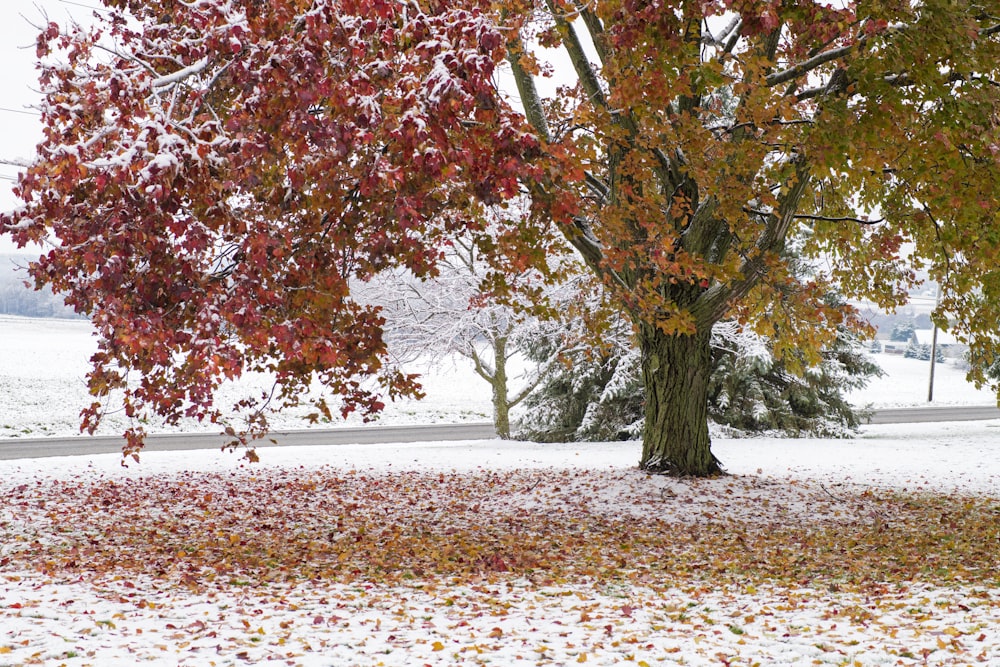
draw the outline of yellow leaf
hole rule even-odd
[[[435,651],[440,651],[444,649],[445,647],[443,643],[439,641],[435,641],[432,645],[432,650]]]
[[[581,653],[578,657],[576,661],[578,663],[585,663],[587,660],[587,654],[585,653]]]

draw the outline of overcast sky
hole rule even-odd
[[[39,117],[30,107],[37,103],[37,73],[34,68],[35,52],[34,45],[37,29],[31,24],[44,25],[44,15],[59,23],[65,23],[73,17],[84,22],[93,11],[85,7],[99,7],[99,3],[80,0],[0,0],[0,124],[0,159],[30,158],[41,135]],[[0,163],[0,210],[9,210],[18,203],[11,190],[18,168]],[[14,248],[6,239],[0,241],[0,252],[8,252]]]
[[[0,124],[0,160],[27,159],[34,155],[35,147],[41,136],[41,127],[38,115],[31,107],[38,103],[37,84],[38,73],[35,67],[35,39],[40,27],[44,25],[47,19],[63,25],[73,20],[88,24],[95,10],[101,11],[100,0],[0,0]],[[9,210],[20,204],[11,191],[18,170],[16,166],[0,163],[0,212]],[[538,80],[542,95],[553,95],[557,80]],[[0,254],[15,251],[15,247],[8,239],[0,238]],[[546,51],[559,69],[560,61],[566,58]],[[559,82],[566,83],[566,77],[560,77]],[[501,75],[501,86],[507,80]],[[561,63],[562,67],[568,67],[568,63]],[[514,84],[508,82],[511,90]]]

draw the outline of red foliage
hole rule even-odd
[[[220,381],[251,371],[274,372],[280,384],[273,395],[250,397],[243,406],[251,434],[267,428],[263,409],[273,401],[293,404],[314,376],[342,399],[341,412],[374,413],[383,405],[377,395],[415,392],[413,379],[385,367],[379,312],[351,301],[349,283],[398,265],[423,276],[434,272],[444,229],[480,225],[470,201],[497,202],[516,194],[526,157],[537,153],[537,142],[498,97],[491,77],[505,53],[503,38],[477,8],[438,7],[426,13],[380,0],[317,4],[306,13],[294,2],[250,3],[245,14],[226,3],[110,3],[115,8],[92,33],[78,28],[64,34],[52,23],[38,38],[39,55],[60,51],[68,60],[43,69],[45,139],[39,147],[40,161],[23,175],[16,191],[29,205],[1,222],[21,245],[53,238],[58,242],[30,268],[36,279],[66,293],[68,302],[94,320],[101,338],[89,384],[97,399],[123,389],[128,416],[221,418],[211,396]],[[104,31],[119,45],[112,60],[94,55]],[[84,428],[93,429],[103,409],[99,399],[84,413]],[[141,446],[141,428],[130,435],[128,450]],[[143,27],[126,20],[125,7]]]

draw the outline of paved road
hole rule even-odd
[[[276,432],[271,435],[277,446],[361,444],[489,439],[496,436],[491,423],[469,423],[453,425],[378,426],[301,431]],[[118,436],[101,437],[40,438],[34,439],[0,439],[0,460],[109,453],[121,452],[122,440]],[[1000,419],[1000,409],[990,406],[935,406],[912,408],[888,409],[876,411],[869,422],[875,424],[979,420]],[[228,440],[222,436],[206,434],[166,434],[148,436],[145,451],[171,451],[218,448]]]
[[[266,441],[268,446],[331,445],[487,439],[496,437],[492,423],[467,423],[469,424],[445,425],[378,426],[300,431],[273,432],[270,436],[275,442]],[[80,436],[66,438],[0,439],[0,460],[109,453],[121,452],[122,438],[115,436],[92,437]],[[163,434],[148,436],[144,451],[171,451],[220,448],[230,439],[223,436],[210,434]]]
[[[1000,409],[994,406],[928,406],[924,407],[889,409],[877,410],[872,416],[869,423],[878,424],[929,422],[985,420],[1000,418]]]

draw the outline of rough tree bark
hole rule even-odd
[[[668,335],[653,326],[644,325],[639,328],[639,342],[642,354],[642,373],[646,394],[644,437],[640,468],[651,472],[682,476],[714,476],[722,473],[719,463],[711,451],[708,427],[708,387],[711,370],[710,328],[692,335]]]

